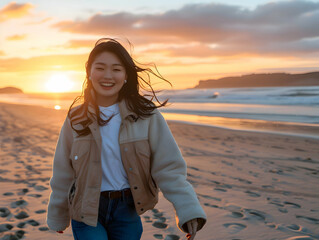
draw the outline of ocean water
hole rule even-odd
[[[275,87],[253,88],[232,88],[210,89],[195,89],[179,90],[162,92],[160,96],[161,100],[169,98],[172,105],[162,109],[163,112],[170,113],[188,114],[192,115],[218,117],[261,120],[319,124],[319,86],[312,86],[308,87]]]
[[[201,89],[171,90],[162,91],[158,95],[160,100],[169,99],[169,106],[160,109],[166,119],[172,120],[209,125],[225,127],[225,123],[228,125],[234,124],[235,121],[244,120],[248,123],[252,121],[259,122],[257,121],[274,122],[280,124],[294,124],[302,126],[319,127],[319,86],[308,86],[306,87],[274,87],[252,88],[235,88]],[[44,106],[42,107],[55,108],[68,109],[73,100],[78,94],[72,93],[70,94],[0,94],[0,102]],[[244,124],[237,124],[238,126]]]

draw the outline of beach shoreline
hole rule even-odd
[[[273,121],[260,120],[250,119],[230,118],[220,117],[206,116],[172,113],[165,112],[161,112],[165,118],[169,122],[174,122],[195,125],[232,130],[241,131],[277,134],[289,136],[304,137],[308,137],[316,139],[319,139],[319,124],[301,123],[295,122]],[[44,106],[40,106],[31,104],[24,104],[5,102],[0,102],[0,104],[9,105],[25,106],[28,108],[32,107],[37,108],[41,108],[45,109],[49,111],[56,111],[61,113],[66,116],[67,109],[62,109],[56,110],[52,108]]]
[[[207,225],[197,235],[197,239],[209,240],[214,239],[258,239],[262,240],[277,239],[296,239],[302,235],[312,239],[319,239],[318,199],[319,161],[319,140],[310,137],[290,136],[280,134],[240,131],[223,128],[203,126],[172,121],[167,121],[187,163],[188,180],[193,186],[208,217]],[[55,146],[60,130],[68,110],[57,110],[41,107],[0,103],[0,128],[2,133],[0,137],[1,148],[0,161],[0,206],[1,210],[0,239],[7,235],[15,235],[23,232],[23,239],[61,239],[73,239],[70,227],[62,236],[47,229],[45,221],[46,209],[50,192],[49,182],[52,172],[52,163]],[[161,194],[159,202],[155,209],[147,212],[141,216],[144,229],[142,239],[184,239],[185,235],[176,227],[173,207]]]
[[[184,114],[173,114],[172,113],[173,117],[166,113],[163,113],[163,115],[167,121],[177,122],[186,124],[197,125],[216,128],[226,129],[238,131],[249,132],[278,134],[283,135],[319,139],[319,124],[298,123],[292,122],[269,121],[261,120],[230,118],[217,117],[195,116],[195,117]],[[188,119],[188,117],[192,118],[192,121]]]

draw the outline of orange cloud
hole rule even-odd
[[[64,47],[76,49],[77,48],[93,48],[96,41],[96,39],[94,40],[71,40],[66,44],[67,45],[62,47]]]
[[[85,71],[85,63],[87,60],[88,55],[85,54],[81,55],[53,55],[34,57],[27,59],[18,58],[0,59],[1,72],[13,72],[18,73],[16,72],[45,71],[50,71],[58,69],[61,70],[76,70]]]
[[[54,18],[50,17],[46,17],[48,18],[45,18],[39,21],[35,21],[27,23],[30,25],[41,24],[42,24],[52,20]]]
[[[23,34],[21,35],[13,35],[6,38],[6,40],[12,41],[23,40],[26,38],[27,38],[27,34]]]
[[[6,21],[10,19],[20,18],[25,16],[29,14],[30,13],[30,9],[34,8],[32,4],[28,3],[23,4],[19,4],[15,2],[12,2],[8,4],[1,9],[0,10],[0,22],[2,22]]]

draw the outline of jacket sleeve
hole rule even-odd
[[[200,204],[196,194],[191,184],[186,180],[187,176],[187,166],[168,126],[165,120],[159,111],[157,109],[151,118],[149,128],[149,139],[152,155],[152,162],[151,173],[153,178],[159,187],[166,199],[172,203],[175,209],[177,225],[182,231],[187,232],[187,227],[183,226],[186,222],[195,218],[199,219],[198,231],[200,230],[206,222],[206,216]]]
[[[69,158],[73,140],[72,129],[70,123],[69,118],[67,117],[62,127],[57,144],[55,153],[54,157],[53,168],[53,172],[52,177],[50,181],[51,190],[52,190],[48,206],[47,219],[47,223],[50,229],[57,231],[62,231],[66,229],[70,224],[70,220],[68,206],[68,191],[73,180],[74,175],[72,166]]]

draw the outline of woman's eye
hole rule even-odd
[[[114,69],[114,71],[121,71],[121,69]]]
[[[96,70],[105,70],[102,68],[96,68]]]

